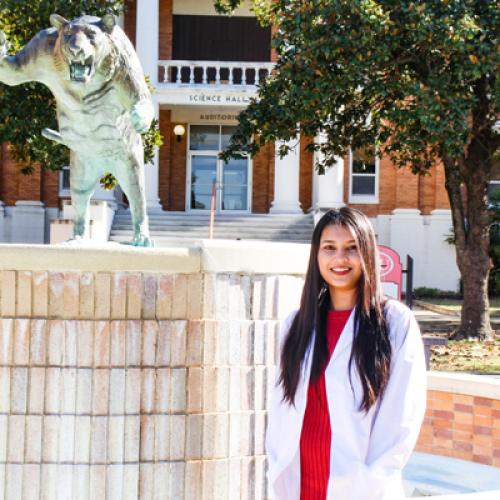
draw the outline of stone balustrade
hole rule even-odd
[[[225,62],[215,61],[161,60],[159,64],[163,74],[162,83],[180,85],[180,84],[201,85],[206,85],[210,84],[219,85],[235,85],[242,86],[251,85],[258,86],[259,82],[269,75],[274,67],[274,63],[256,62]]]

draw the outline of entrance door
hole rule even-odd
[[[250,203],[250,160],[245,157],[230,159],[227,163],[218,158],[218,153],[227,146],[231,135],[235,127],[212,125],[191,125],[189,134],[188,177],[189,183],[187,191],[188,195],[187,206],[187,211],[210,211],[212,191],[215,195],[215,211],[220,212],[248,212]]]

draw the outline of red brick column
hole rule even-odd
[[[268,213],[273,198],[274,186],[274,143],[270,143],[263,147],[257,155],[253,158],[252,169],[252,213]]]
[[[173,22],[173,11],[172,0],[160,0],[159,5],[159,59],[168,60],[172,59]]]
[[[135,47],[136,41],[136,25],[137,7],[136,0],[125,0],[124,19],[124,30],[126,34]]]
[[[311,137],[301,136],[300,143],[300,169],[299,192],[299,198],[301,207],[305,213],[312,207],[312,191],[313,165],[313,153],[310,152],[305,148],[314,141]]]
[[[186,131],[179,142],[173,132],[173,127],[179,123],[172,123],[170,129],[171,159],[171,170],[169,190],[169,197],[168,210],[177,211],[185,211],[186,201],[186,180],[187,158],[187,139],[188,127],[187,123],[182,123]]]
[[[169,188],[171,180],[171,110],[160,110],[159,125],[160,131],[163,137],[163,144],[159,150],[159,198],[163,209],[168,210],[170,198],[170,190]]]

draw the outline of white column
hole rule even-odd
[[[282,142],[276,142],[274,186],[274,199],[269,213],[303,213],[300,207],[299,196],[300,156],[300,140],[297,135],[297,139],[290,141],[289,145],[293,146],[288,155],[280,159],[278,151]]]
[[[159,39],[159,0],[137,0],[137,19],[136,42],[136,51],[143,68],[145,75],[149,76],[152,84],[156,86],[158,81]],[[147,207],[148,210],[162,209],[159,202],[159,169],[158,152],[156,152],[153,164],[149,164],[145,165],[145,184]],[[159,107],[153,95],[153,104],[155,111],[155,118],[159,119]]]
[[[159,0],[137,0],[136,39],[136,51],[143,68],[145,75],[149,76],[152,83],[155,87],[158,82],[159,39]]]
[[[146,164],[144,167],[145,171],[145,185],[147,209],[148,211],[153,210],[161,210],[161,207],[159,197],[159,151],[157,148],[153,159],[153,163]],[[153,104],[155,112],[155,119],[159,120],[159,105],[155,97],[153,97]]]
[[[329,167],[324,174],[319,175],[315,168],[313,182],[313,193],[314,191],[313,207],[315,211],[321,211],[333,208],[339,208],[345,205],[344,200],[344,162],[343,158],[338,157],[336,163]],[[317,136],[316,141],[320,144],[326,141],[326,135],[321,133]],[[321,160],[323,155],[319,152],[315,152],[314,161]]]

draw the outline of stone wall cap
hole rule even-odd
[[[33,270],[122,271],[133,271],[191,273],[200,271],[200,248],[187,246],[180,247],[147,249],[113,243],[101,244],[72,245],[68,244],[50,245],[0,245],[0,270]]]
[[[272,242],[249,240],[240,241],[219,239],[215,240],[198,240],[201,250],[201,269],[206,272],[227,272],[274,274],[289,274],[304,275],[308,264],[310,248],[310,244],[300,243]]]
[[[500,400],[500,378],[487,375],[480,375],[458,372],[449,372],[429,371],[427,377],[428,389],[432,390],[462,394]]]
[[[96,243],[45,245],[0,244],[0,270],[49,270],[102,271],[135,271],[183,273],[206,272],[217,273],[266,274],[304,275],[308,265],[310,244],[255,241],[218,240],[198,240],[192,244],[158,248],[141,248],[110,242],[103,244]]]

